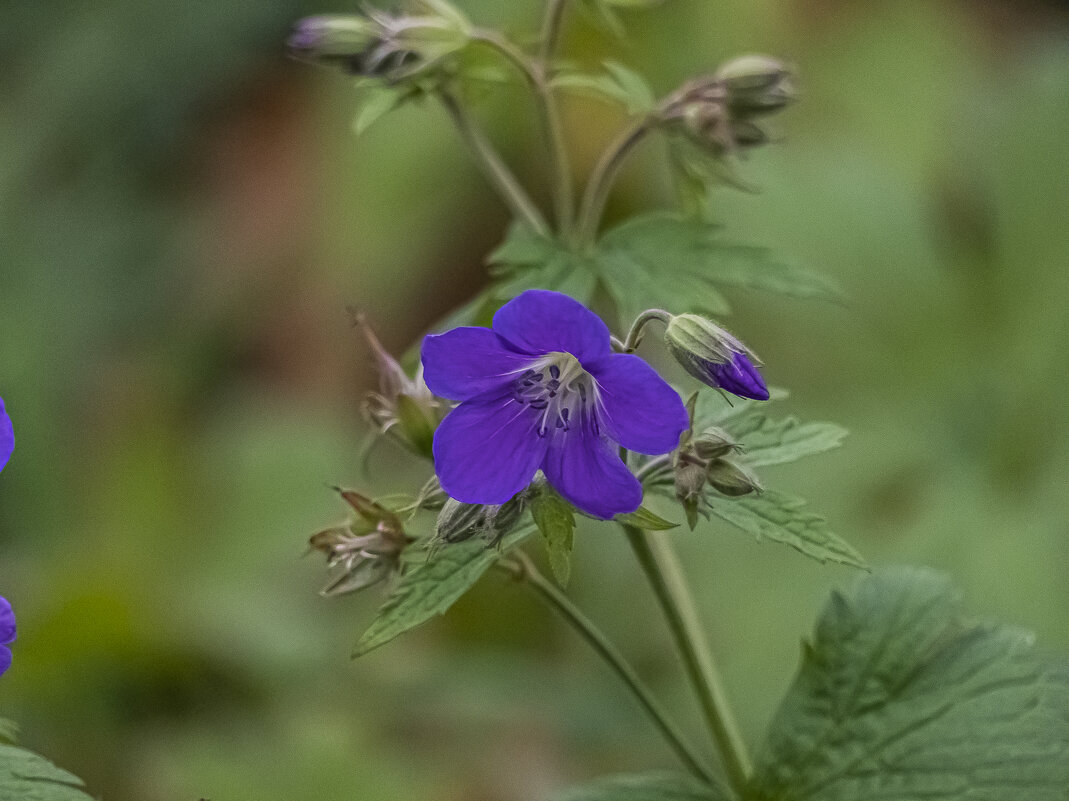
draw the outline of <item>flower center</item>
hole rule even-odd
[[[543,438],[550,430],[557,429],[567,432],[572,424],[583,420],[597,402],[597,384],[572,354],[561,352],[551,352],[532,361],[513,383],[513,400],[538,412],[537,432]],[[596,416],[589,414],[596,433],[598,429]]]

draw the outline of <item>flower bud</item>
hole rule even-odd
[[[339,67],[349,74],[381,78],[393,83],[415,75],[470,42],[470,24],[459,12],[443,0],[423,0],[428,12],[426,16],[397,15],[379,11],[353,15],[319,15],[300,20],[286,43],[292,57],[309,62]]]
[[[673,315],[666,328],[664,341],[668,349],[685,370],[700,381],[712,387],[719,388],[740,396],[757,400],[766,400],[770,397],[767,388],[753,361],[757,358],[742,342],[706,318],[692,314]]]
[[[683,506],[690,529],[693,530],[697,524],[698,516],[698,510],[706,483],[706,467],[704,463],[693,458],[689,452],[681,451],[676,461],[674,475],[676,496]]]
[[[354,74],[364,74],[363,61],[379,41],[379,30],[373,22],[365,17],[353,15],[320,15],[300,19],[287,41],[287,49],[291,56],[300,60],[332,66],[339,66],[347,72]]]
[[[693,439],[692,447],[697,457],[703,460],[710,460],[722,457],[738,449],[739,445],[729,434],[722,429],[715,427],[709,427]]]
[[[718,69],[714,77],[725,88],[727,105],[735,118],[739,119],[776,112],[795,100],[797,96],[793,73],[785,63],[771,57],[762,55],[746,55],[727,62]]]
[[[439,513],[436,525],[437,539],[449,543],[461,542],[477,535],[484,536],[494,545],[515,526],[525,506],[522,492],[502,505],[466,504],[451,498],[446,501]]]
[[[731,497],[743,496],[762,489],[757,477],[748,469],[728,459],[721,458],[711,461],[707,469],[707,477],[710,485],[721,494]]]

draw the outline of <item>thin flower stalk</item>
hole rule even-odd
[[[678,726],[674,723],[632,666],[602,631],[553,583],[541,574],[527,556],[518,552],[513,558],[498,564],[501,568],[529,586],[551,607],[559,613],[594,650],[623,682],[650,718],[667,743],[688,771],[703,781],[710,782],[714,779],[690,745],[686,743]]]
[[[447,93],[441,93],[441,100],[462,138],[476,157],[486,176],[515,215],[540,234],[549,235],[550,228],[540,210],[486,137],[455,98]]]
[[[595,241],[609,195],[621,168],[625,162],[627,157],[652,129],[650,120],[643,119],[625,130],[609,145],[596,165],[587,184],[581,204],[576,227],[576,235],[578,244],[583,247],[588,246]]]
[[[472,34],[472,40],[481,42],[494,49],[517,67],[530,85],[535,94],[545,134],[548,140],[548,148],[554,177],[553,184],[554,205],[558,230],[563,234],[571,231],[574,213],[574,188],[568,152],[558,107],[548,82],[546,65],[539,67],[511,42],[494,31],[478,29]]]
[[[743,798],[751,770],[751,764],[738,726],[728,704],[721,680],[712,658],[690,593],[677,558],[665,539],[649,536],[637,527],[622,525],[629,543],[649,581],[668,623],[670,631],[700,705],[703,716],[715,743],[728,780],[735,791]]]

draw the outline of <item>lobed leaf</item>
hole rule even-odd
[[[588,258],[572,253],[557,241],[537,233],[517,222],[510,228],[505,241],[487,258],[496,281],[492,291],[496,298],[507,300],[528,289],[536,288],[549,289],[564,293],[588,305],[597,286],[596,265]]]
[[[744,447],[741,457],[748,465],[756,467],[792,462],[804,457],[828,451],[839,447],[848,432],[840,426],[826,422],[802,423],[794,416],[774,420],[762,414],[751,414],[737,421],[731,428],[731,433]]]
[[[735,797],[727,788],[719,784],[709,785],[687,774],[659,771],[639,774],[626,774],[604,777],[585,785],[568,789],[554,797],[554,801],[732,801]]]
[[[1069,795],[1069,666],[1035,655],[1032,635],[1010,627],[966,624],[959,616],[958,597],[945,577],[928,570],[896,567],[861,578],[847,595],[835,593],[820,616],[812,643],[805,644],[801,667],[774,720],[747,797],[748,801],[917,801],[1064,801]]]
[[[607,232],[600,241],[597,257],[602,266],[600,271],[623,316],[629,320],[644,308],[655,306],[677,313],[694,312],[716,316],[728,313],[730,308],[718,289],[723,285],[770,291],[797,297],[839,300],[842,294],[831,279],[776,260],[769,249],[726,242],[719,238],[717,227],[700,220],[678,217],[662,212],[636,217]]]
[[[447,611],[486,571],[506,551],[523,541],[533,530],[533,524],[523,524],[506,537],[499,548],[491,546],[479,538],[444,546],[432,559],[404,574],[356,645],[353,656],[364,655],[428,620]]]
[[[830,561],[867,570],[866,563],[861,555],[847,543],[829,530],[825,519],[815,514],[804,511],[805,501],[779,492],[765,491],[761,493],[732,498],[715,495],[708,496],[709,511],[735,526],[760,538],[765,538],[791,546],[800,552],[823,563]]]
[[[83,791],[84,783],[76,776],[59,768],[45,758],[26,750],[10,745],[0,745],[0,801],[91,801],[91,797]]]

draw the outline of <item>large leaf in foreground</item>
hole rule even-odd
[[[354,656],[363,655],[430,619],[447,611],[485,572],[504,552],[529,536],[534,527],[528,523],[522,525],[506,537],[500,548],[490,546],[480,537],[442,547],[430,560],[402,576],[370,626],[360,639],[354,651]]]
[[[710,494],[708,500],[709,512],[760,538],[765,538],[788,545],[808,556],[822,562],[831,561],[859,568],[867,568],[865,560],[855,549],[829,529],[826,520],[821,516],[805,511],[805,501],[789,495],[769,490],[761,493],[729,499],[718,494]]]
[[[0,801],[91,801],[91,797],[83,791],[84,783],[76,776],[59,768],[45,758],[26,750],[10,745],[0,745]]]
[[[727,789],[719,785],[708,785],[686,774],[665,772],[652,772],[639,774],[623,774],[604,777],[588,784],[568,789],[554,797],[554,801],[731,801],[735,798]]]
[[[754,801],[1062,801],[1069,797],[1069,667],[1036,656],[1031,634],[1013,628],[965,624],[958,615],[958,597],[944,577],[927,570],[900,568],[863,577],[847,595],[834,594],[821,616],[812,643],[806,645],[799,674],[775,718],[748,797]]]

